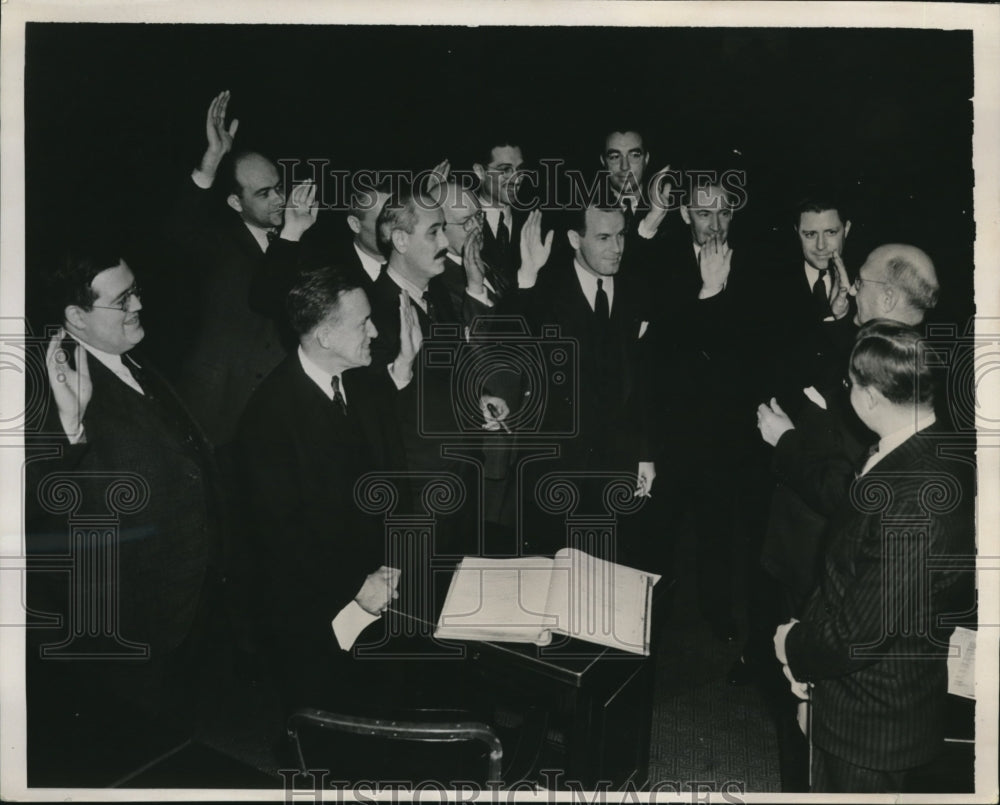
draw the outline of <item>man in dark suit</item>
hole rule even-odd
[[[775,386],[771,391],[780,399],[791,392],[793,402],[802,387],[828,383],[832,372],[839,382],[848,351],[853,343],[854,329],[850,321],[849,280],[842,256],[851,226],[842,201],[817,195],[805,198],[796,206],[794,227],[801,250],[801,263],[791,259],[778,276],[768,277],[771,310],[780,311],[780,316],[773,316],[771,337],[774,343],[771,358]]]
[[[656,294],[657,308],[650,335],[664,370],[654,374],[656,397],[669,401],[673,413],[664,438],[664,461],[672,473],[663,486],[676,496],[675,511],[690,510],[694,517],[700,610],[720,640],[736,640],[736,626],[733,615],[734,532],[738,498],[743,482],[754,475],[750,450],[753,445],[752,419],[746,413],[757,400],[755,376],[750,370],[752,352],[749,335],[760,309],[755,287],[758,282],[744,248],[733,250],[729,234],[738,199],[718,182],[697,187],[679,210],[689,232],[684,242],[673,243],[664,266],[669,270],[669,290]]]
[[[525,514],[525,550],[553,553],[566,543],[565,525],[559,530],[543,516],[537,505],[539,490],[534,486],[544,473],[577,473],[584,492],[579,513],[606,514],[604,488],[611,474],[631,478],[630,489],[643,498],[650,495],[656,471],[653,461],[651,411],[641,339],[648,325],[647,296],[638,277],[619,274],[625,243],[625,218],[618,207],[596,201],[575,211],[566,231],[573,258],[549,263],[538,274],[533,288],[521,294],[520,309],[537,336],[546,326],[558,325],[560,337],[576,344],[576,376],[540,390],[544,409],[538,435],[551,434],[560,451],[557,459],[532,462],[521,491],[521,504]],[[636,557],[637,545],[619,545],[619,557]]]
[[[133,273],[114,247],[89,248],[70,253],[50,278],[50,301],[64,326],[50,341],[47,360],[52,396],[45,433],[54,435],[29,441],[29,453],[37,456],[27,464],[27,546],[31,555],[71,555],[75,570],[68,582],[62,574],[40,573],[29,585],[29,597],[36,609],[60,612],[69,631],[63,644],[45,630],[31,631],[28,638],[41,640],[54,659],[39,661],[39,671],[59,671],[71,677],[60,686],[76,692],[78,704],[104,702],[110,710],[123,700],[149,714],[165,713],[173,695],[179,695],[192,661],[207,659],[191,655],[199,623],[206,623],[219,588],[222,526],[211,447],[171,388],[136,348],[146,335],[139,316],[143,306]],[[58,662],[90,654],[92,662]],[[103,526],[79,530],[89,519]]]
[[[268,376],[252,397],[241,420],[236,448],[262,584],[260,617],[268,650],[275,662],[286,707],[343,705],[362,695],[365,675],[350,662],[348,652],[360,631],[377,619],[394,596],[400,571],[385,566],[384,527],[378,518],[364,514],[353,497],[356,481],[367,472],[406,469],[395,414],[395,395],[412,379],[412,364],[421,341],[419,325],[410,305],[396,302],[400,349],[390,368],[383,364],[375,373],[360,369],[372,363],[371,340],[378,335],[364,291],[346,271],[321,269],[301,276],[288,295],[290,321],[300,336],[299,347]]]
[[[518,189],[524,176],[522,169],[524,161],[521,147],[507,138],[499,138],[486,152],[481,160],[473,163],[473,170],[480,181],[478,198],[484,213],[484,224],[482,228],[482,255],[485,262],[499,272],[509,287],[516,282],[516,273],[520,266],[520,234],[525,218],[518,202]]]
[[[207,147],[200,163],[183,187],[166,235],[176,257],[176,266],[186,266],[191,278],[188,297],[178,303],[193,310],[195,320],[189,324],[194,339],[180,363],[176,386],[213,443],[219,447],[232,441],[236,423],[252,391],[286,354],[273,320],[250,307],[251,280],[262,265],[269,243],[280,233],[287,238],[299,235],[315,221],[316,208],[308,187],[296,189],[306,203],[293,205],[289,215],[285,215],[286,195],[277,167],[262,154],[247,151],[232,155],[227,169],[226,205],[230,208],[222,218],[216,215],[211,191],[224,157],[231,151],[239,121],[226,125],[229,91],[219,94],[210,105],[206,121]]]
[[[877,448],[862,465],[849,499],[833,517],[821,581],[799,617],[777,628],[774,639],[776,654],[802,698],[808,695],[804,682],[811,684],[812,790],[816,792],[874,793],[906,791],[913,774],[942,751],[949,628],[941,625],[942,614],[964,612],[970,602],[971,577],[946,559],[968,558],[974,551],[974,481],[970,465],[940,452],[946,432],[935,425],[931,369],[919,354],[921,337],[915,330],[896,322],[873,320],[861,328],[850,361],[850,402],[859,417],[879,438]],[[932,572],[928,565],[933,556],[938,564]]]
[[[815,587],[821,569],[829,519],[845,506],[856,471],[876,437],[854,411],[841,376],[831,370],[835,360],[846,366],[849,358],[838,345],[844,338],[822,339],[831,346],[815,353],[815,369],[797,376],[815,384],[799,390],[799,401],[785,402],[789,415],[775,397],[758,407],[758,426],[763,440],[774,448],[769,464],[774,481],[761,558],[763,568],[776,585],[774,606],[751,613],[750,636],[741,659],[730,672],[730,682],[746,682],[755,677],[764,684],[775,702],[784,790],[806,790],[805,745],[792,720],[794,709],[781,679],[767,654],[767,638],[776,624],[799,614],[804,601]],[[933,264],[927,254],[909,245],[891,244],[876,248],[861,267],[850,291],[857,308],[853,319],[813,324],[819,328],[841,327],[849,335],[857,334],[857,326],[875,317],[917,326],[936,301],[938,284]],[[763,578],[757,584],[768,586]]]

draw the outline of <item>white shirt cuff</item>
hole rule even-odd
[[[658,230],[648,226],[646,216],[640,222],[637,228],[637,231],[640,236],[645,239],[650,239],[654,237]]]
[[[488,292],[485,288],[480,294],[474,294],[467,286],[466,291],[469,296],[488,307],[492,307],[493,303],[489,298]]]
[[[85,436],[83,423],[81,423],[74,434],[67,434],[67,439],[71,445],[75,445],[84,441],[84,436]]]
[[[412,379],[412,371],[411,373],[411,377],[404,381],[399,380],[395,375],[393,371],[394,362],[387,365],[389,375],[397,389],[400,391],[408,386]]]
[[[214,183],[214,179],[210,178],[199,169],[197,168],[192,171],[191,177],[195,184],[200,188],[206,190],[210,189]]]
[[[345,651],[350,650],[363,630],[372,623],[379,619],[380,615],[373,615],[367,612],[354,600],[347,605],[335,616],[331,623],[334,634],[340,648]]]

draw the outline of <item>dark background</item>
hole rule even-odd
[[[209,101],[221,89],[231,89],[230,115],[240,118],[238,144],[259,148],[274,158],[329,159],[331,168],[424,169],[449,156],[455,167],[470,167],[483,143],[508,132],[522,144],[529,166],[544,158],[565,158],[569,165],[593,172],[608,129],[635,128],[645,133],[652,165],[746,169],[748,204],[734,222],[734,242],[763,254],[762,277],[798,248],[788,208],[810,184],[833,181],[851,194],[853,227],[845,258],[854,271],[874,244],[905,239],[930,251],[945,289],[937,319],[963,323],[972,312],[972,34],[968,31],[821,29],[566,28],[80,24],[29,23],[25,79],[28,300],[38,302],[33,282],[71,231],[110,226],[129,242],[127,253],[139,275],[158,251],[150,233],[176,187],[197,163],[204,146],[204,117]]]

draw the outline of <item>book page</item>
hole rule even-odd
[[[553,560],[543,557],[528,557],[513,559],[493,559],[466,556],[455,571],[435,634],[438,638],[546,643],[552,639],[550,629],[555,620],[545,610],[552,570]]]
[[[592,557],[576,549],[562,549],[555,556],[548,600],[546,608],[556,619],[555,631],[584,640],[634,653],[648,654],[652,588],[661,576]]]

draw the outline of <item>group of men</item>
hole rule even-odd
[[[286,188],[273,160],[236,147],[238,122],[228,120],[229,92],[222,92],[207,109],[205,154],[182,188],[163,238],[171,268],[193,288],[187,341],[164,333],[176,359],[170,383],[141,356],[143,299],[132,269],[110,244],[74,250],[52,273],[49,300],[62,325],[47,347],[52,400],[45,429],[60,447],[29,463],[29,544],[38,554],[66,551],[67,519],[52,478],[76,484],[81,513],[113,505],[116,477],[133,481],[142,505],[118,505],[115,574],[78,581],[99,588],[62,604],[116,612],[99,635],[81,626],[77,638],[104,646],[149,646],[135,694],[155,709],[209,610],[252,611],[248,640],[269,655],[288,706],[356,698],[368,680],[351,668],[348,651],[404,590],[431,584],[429,565],[394,566],[387,552],[385,521],[365,497],[367,480],[389,481],[395,508],[433,505],[444,480],[456,499],[441,506],[430,556],[551,554],[567,543],[571,515],[614,515],[619,525],[614,539],[578,545],[608,558],[667,570],[677,523],[690,513],[697,547],[699,605],[719,640],[735,640],[733,540],[741,518],[761,532],[762,560],[783,603],[772,613],[750,613],[751,630],[774,632],[778,659],[796,683],[812,683],[818,790],[888,790],[939,749],[943,659],[938,630],[900,631],[900,601],[913,592],[930,554],[972,552],[971,481],[934,452],[935,400],[915,329],[938,296],[931,258],[913,245],[882,245],[853,273],[841,257],[851,223],[839,200],[810,197],[795,212],[802,264],[766,273],[730,235],[741,198],[720,174],[647,172],[650,156],[639,131],[612,130],[605,140],[596,190],[561,210],[525,209],[517,190],[525,157],[518,142],[496,141],[469,168],[478,181],[469,188],[446,161],[414,185],[354,187],[342,223],[326,227],[315,183]],[[858,486],[877,477],[902,509],[930,518],[922,535],[884,530],[883,510],[861,506]],[[960,573],[938,572],[929,595],[913,603],[920,623],[933,622],[959,594]],[[924,474],[960,479],[954,507],[924,510],[918,487]],[[559,509],[553,480],[575,485],[574,509]],[[41,612],[56,607],[53,585],[37,584]],[[221,183],[227,210],[211,210]],[[859,659],[859,644],[882,649]]]

